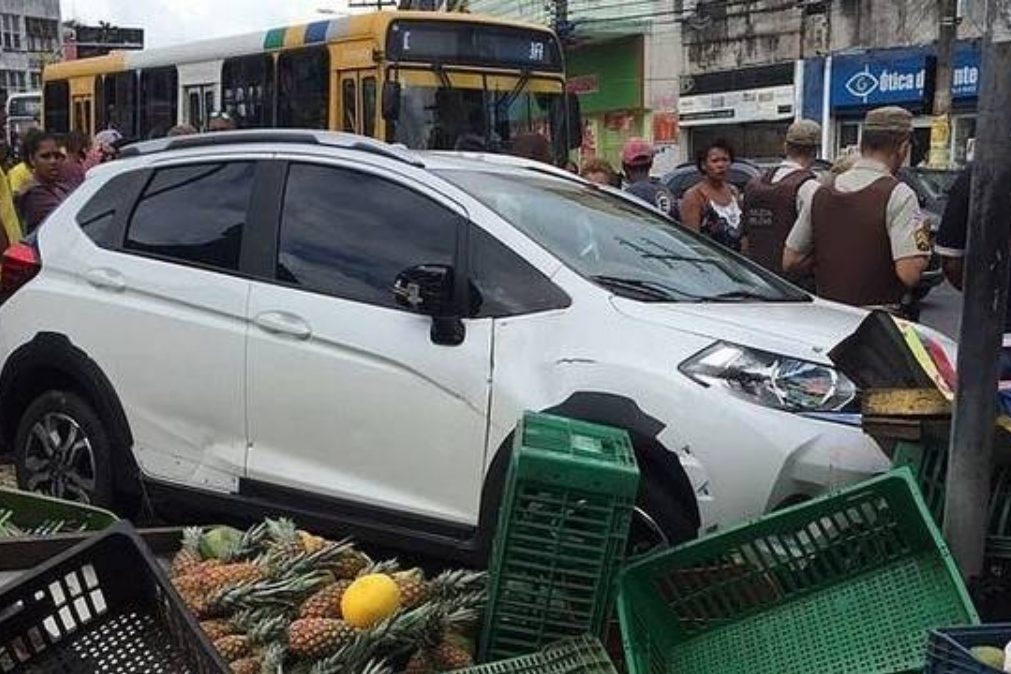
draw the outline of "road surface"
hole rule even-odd
[[[920,322],[936,329],[957,341],[962,307],[961,294],[946,282],[934,289],[923,302],[921,311]]]

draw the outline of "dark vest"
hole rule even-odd
[[[900,304],[906,288],[896,274],[887,227],[887,208],[890,197],[899,182],[892,176],[883,176],[862,190],[851,192],[841,192],[835,189],[834,182],[814,193],[812,207],[812,221],[817,293],[824,298],[856,306]]]
[[[814,177],[813,173],[803,169],[793,171],[776,184],[771,181],[778,168],[767,171],[763,176],[753,178],[746,186],[744,198],[744,223],[749,245],[749,257],[767,269],[781,275],[784,243],[797,218],[796,200],[799,187]]]

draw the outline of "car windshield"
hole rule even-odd
[[[773,302],[810,301],[810,296],[753,264],[629,200],[592,185],[546,175],[446,169],[439,174],[464,189],[552,253],[575,272],[623,296],[646,301],[681,302]]]

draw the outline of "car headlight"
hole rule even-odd
[[[857,398],[856,385],[833,367],[727,343],[719,342],[690,358],[679,366],[682,372],[703,385],[720,388],[741,399],[771,408],[795,412],[825,412],[842,411]]]

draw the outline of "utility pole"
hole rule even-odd
[[[939,27],[937,47],[933,112],[928,160],[929,165],[934,168],[948,168],[950,161],[950,117],[952,98],[951,94],[954,50],[957,34],[957,24],[958,0],[938,0]]]
[[[987,0],[987,33],[983,49],[982,78],[977,117],[977,144],[973,173],[964,284],[963,308],[957,365],[958,377],[947,477],[944,531],[954,556],[966,578],[978,577],[982,572],[991,482],[998,364],[1007,303],[1011,217],[1011,126],[1011,33],[1011,0]]]

